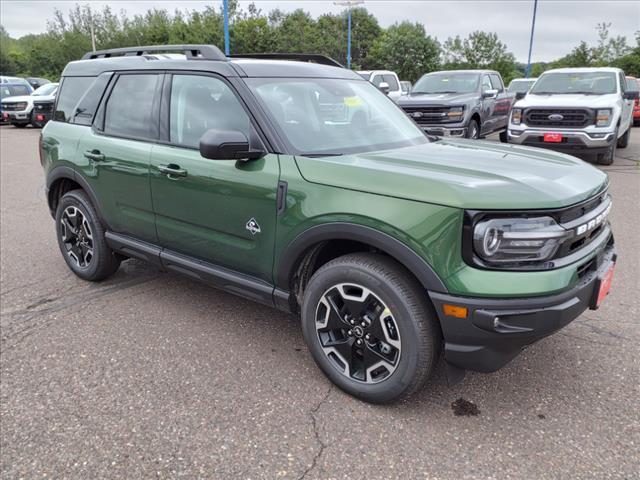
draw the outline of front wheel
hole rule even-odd
[[[597,163],[601,165],[610,165],[614,163],[616,149],[618,141],[617,140],[618,130],[616,129],[615,135],[613,140],[611,144],[604,153],[598,154]]]
[[[617,148],[619,148],[623,149],[627,147],[629,142],[631,131],[631,126],[629,126],[627,130],[617,141]]]
[[[81,190],[74,190],[65,194],[59,201],[55,215],[58,244],[64,259],[70,269],[80,278],[91,281],[99,281],[111,276],[119,268],[120,260],[106,243],[105,232],[95,209],[86,193]]]
[[[508,134],[507,130],[505,130],[500,132],[499,137],[501,143],[508,143]]]
[[[473,119],[471,119],[467,127],[467,133],[466,137],[470,139],[478,139],[480,135],[480,129],[477,120]]]
[[[434,311],[423,288],[404,268],[388,257],[376,254],[349,254],[334,260],[321,267],[312,277],[304,294],[302,310],[302,327],[305,340],[316,363],[332,382],[346,392],[368,402],[379,403],[394,401],[412,394],[422,387],[434,369],[440,351],[441,333]]]

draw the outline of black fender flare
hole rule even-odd
[[[55,212],[52,208],[51,188],[54,183],[62,179],[69,179],[80,185],[83,190],[87,193],[103,225],[108,226],[102,213],[100,207],[100,205],[93,189],[84,177],[80,175],[72,168],[68,166],[57,166],[50,171],[47,175],[46,182],[46,193],[48,205],[52,216],[55,216]]]
[[[319,242],[331,240],[349,240],[358,241],[372,246],[387,253],[406,268],[411,271],[426,290],[445,293],[449,291],[431,266],[413,250],[405,244],[393,237],[376,229],[362,225],[344,222],[333,222],[312,227],[299,234],[284,250],[277,265],[276,278],[276,287],[286,291],[290,289],[289,282],[303,255],[310,247]]]

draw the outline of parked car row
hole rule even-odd
[[[30,124],[41,129],[51,118],[56,95],[59,83],[52,83],[47,79],[32,77],[24,78],[1,76],[0,81],[0,118],[3,123],[11,123],[14,127],[23,128]]]

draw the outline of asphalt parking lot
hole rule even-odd
[[[640,247],[640,127],[633,130],[631,143],[607,170],[615,203],[612,218],[620,258],[610,296],[599,311],[589,311],[559,333],[531,347],[501,371],[488,375],[470,373],[461,385],[448,387],[442,366],[424,390],[404,403],[388,406],[362,404],[333,387],[316,368],[304,344],[296,318],[213,289],[177,275],[160,273],[138,261],[127,261],[113,278],[98,284],[83,283],[68,270],[60,254],[44,196],[44,180],[37,154],[38,130],[0,127],[1,237],[0,465],[2,478],[293,478],[427,478],[450,479],[637,478],[640,471],[639,355],[640,335]],[[451,404],[460,398],[475,404],[480,412],[472,416],[456,415]]]

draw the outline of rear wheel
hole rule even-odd
[[[368,402],[381,403],[393,401],[408,396],[421,388],[435,367],[440,349],[441,333],[435,314],[424,290],[404,268],[388,257],[375,254],[350,254],[331,261],[319,269],[312,277],[305,292],[302,310],[302,327],[305,340],[316,363],[335,384],[346,392]]]
[[[476,119],[471,119],[467,127],[467,133],[466,137],[470,139],[478,139],[480,135],[480,132],[479,125]]]
[[[110,276],[118,269],[120,261],[106,243],[104,235],[105,232],[94,207],[85,192],[81,190],[74,190],[65,194],[59,201],[55,215],[58,244],[64,259],[70,269],[80,278],[91,281],[100,281]]]

